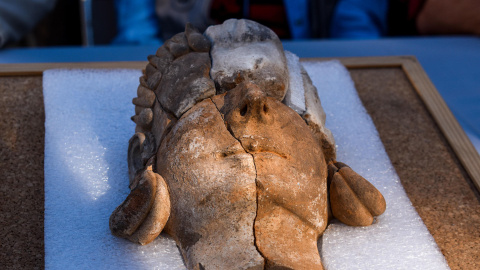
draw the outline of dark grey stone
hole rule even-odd
[[[159,70],[162,74],[165,70],[171,63],[174,59],[174,56],[169,52],[165,46],[166,45],[163,45],[157,50],[156,55],[159,58],[154,58],[155,63],[153,65],[157,68],[158,72]]]
[[[188,42],[188,44],[192,50],[196,51],[197,52],[209,52],[211,47],[210,41],[204,36],[194,27],[189,23],[188,23],[185,28],[185,34],[187,38]]]
[[[175,60],[167,69],[158,87],[155,92],[163,108],[172,113],[178,118],[185,112],[198,102],[215,94],[215,87],[214,82],[210,79],[209,74],[211,66],[210,58],[208,53],[192,52]]]
[[[169,40],[165,41],[165,46],[169,49],[170,53],[175,57],[173,58],[177,58],[186,54],[189,52],[189,48],[187,39],[185,35],[186,34],[182,32],[174,36]]]

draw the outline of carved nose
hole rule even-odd
[[[269,108],[267,102],[267,97],[264,92],[259,89],[256,85],[250,85],[243,99],[242,106],[240,106],[240,115],[247,118],[249,120],[255,119],[263,122],[267,121]]]

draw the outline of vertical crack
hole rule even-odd
[[[255,173],[256,198],[256,208],[254,220],[253,225],[253,234],[254,246],[257,251],[264,260],[266,266],[266,260],[265,258],[259,249],[257,245],[255,231],[255,223],[257,219],[258,212],[259,206],[258,182],[258,173],[256,165],[255,158],[253,154],[247,151],[247,150],[242,143],[234,134],[227,122],[225,120],[224,116],[221,112],[217,105],[213,100],[212,98],[209,98],[211,102],[212,102],[219,113],[224,123],[227,130],[235,140],[239,142],[240,146],[244,149],[245,153],[251,155],[254,167]]]
[[[256,209],[253,226],[253,232],[254,244],[255,248],[262,258],[264,258],[264,267],[265,269],[266,261],[266,260],[262,253],[259,249],[257,245],[257,241],[255,231],[255,225],[257,218],[259,206],[259,202],[258,183],[258,174],[256,166],[255,158],[253,154],[249,153],[252,157],[255,171],[255,175],[256,195]]]

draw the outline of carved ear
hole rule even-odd
[[[146,170],[138,173],[136,177],[136,183],[131,192],[122,204],[115,209],[110,217],[109,224],[112,234],[117,236],[126,238],[133,234],[142,223],[147,216],[155,200],[157,187],[157,179],[153,172]]]
[[[130,241],[144,245],[149,243],[155,239],[162,231],[169,218],[171,209],[170,198],[168,188],[164,179],[158,174],[153,171],[153,167],[156,162],[155,155],[147,163],[145,169],[138,171],[131,192],[122,204],[115,209],[110,218],[110,227],[112,234],[121,237],[126,238]]]
[[[133,242],[143,245],[147,244],[151,242],[161,233],[169,218],[171,209],[170,197],[167,185],[164,179],[157,173],[151,172],[151,175],[155,177],[157,182],[155,199],[148,215],[140,226],[128,239]]]
[[[382,194],[369,182],[346,165],[340,162],[332,163],[328,164],[329,173],[329,181],[331,181],[329,189],[330,200],[330,204],[333,216],[345,224],[352,226],[367,226],[372,224],[374,216],[382,215],[386,208],[386,203]]]

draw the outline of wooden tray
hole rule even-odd
[[[360,97],[376,126],[386,150],[412,203],[434,237],[452,269],[480,269],[480,211],[480,157],[471,143],[418,62],[414,57],[368,57],[364,58],[343,58],[339,59],[350,71]],[[91,63],[0,64],[0,89],[2,96],[0,100],[0,157],[1,198],[5,201],[0,208],[1,234],[0,264],[10,268],[44,268],[43,218],[44,204],[43,184],[44,113],[42,87],[42,72],[47,69],[66,68],[76,69],[83,68],[95,69],[99,68],[114,69],[120,68],[143,69],[147,62],[99,62]],[[330,59],[312,58],[301,61],[321,61]]]

